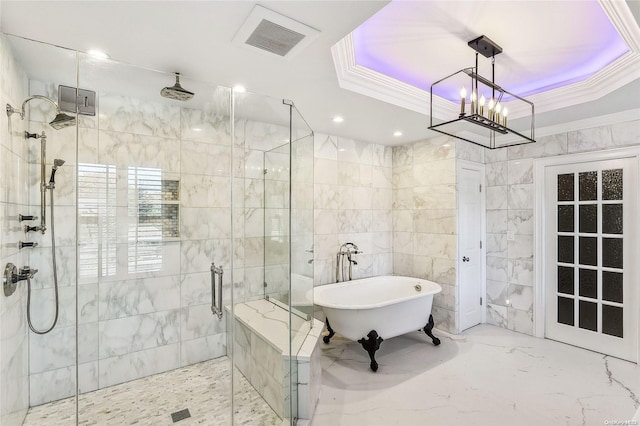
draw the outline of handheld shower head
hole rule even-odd
[[[59,159],[55,159],[54,161],[54,165],[53,165],[49,182],[49,187],[54,188],[55,186],[55,174],[58,168],[62,166],[65,162],[65,160]]]
[[[168,87],[163,88],[160,92],[161,96],[171,99],[181,101],[187,101],[194,97],[194,93],[189,91],[185,89],[181,86],[179,81],[180,73],[175,73],[176,79],[174,86]]]

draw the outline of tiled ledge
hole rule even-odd
[[[235,317],[244,325],[249,328],[285,356],[289,356],[289,334],[288,330],[289,312],[264,299],[260,299],[235,305]],[[301,348],[297,352],[297,356],[311,356],[312,347],[304,344],[308,335],[318,337],[322,330],[323,324],[316,319],[311,329],[311,322],[304,320],[296,315],[291,315],[293,335],[292,347],[295,353],[296,348]]]
[[[289,372],[290,352],[288,327],[289,312],[266,300],[262,299],[235,305],[235,336],[232,348],[236,366],[282,419],[289,417]],[[296,330],[292,344],[296,361],[298,388],[298,407],[297,418],[302,419],[311,419],[318,400],[321,379],[320,350],[318,343],[323,324],[319,320],[307,321],[292,314],[293,330]],[[227,314],[231,307],[226,306]]]

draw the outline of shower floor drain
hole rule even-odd
[[[185,409],[172,413],[171,416],[173,423],[186,419],[191,417],[190,413],[188,409]]]

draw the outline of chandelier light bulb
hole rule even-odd
[[[479,114],[482,116],[484,112],[484,107],[486,100],[485,96],[483,95],[482,94],[479,100]]]
[[[475,90],[472,90],[471,93],[470,97],[471,103],[471,113],[473,114],[477,114],[477,96]]]
[[[503,126],[506,127],[507,127],[507,118],[508,110],[505,106],[502,112],[503,120]]]
[[[465,103],[466,97],[467,91],[466,93],[466,88],[463,86],[460,92],[461,100],[461,109],[460,114],[461,116],[465,114]]]

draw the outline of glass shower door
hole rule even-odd
[[[256,391],[266,403],[249,418],[239,413],[235,414],[235,424],[279,424],[284,420],[291,423],[289,369],[288,353],[289,349],[288,334],[290,322],[288,304],[290,266],[289,251],[290,219],[289,214],[290,200],[290,108],[282,100],[249,93],[234,93],[234,183],[233,187],[234,225],[234,292],[232,329],[234,370],[234,407],[247,413],[246,407],[250,401],[245,391],[247,385]]]
[[[79,130],[80,139],[78,169],[78,289],[89,289],[86,304],[94,309],[78,328],[81,355],[78,364],[79,386],[78,421],[112,424],[146,423],[167,424],[188,418],[203,424],[231,425],[231,362],[227,352],[226,311],[220,318],[212,309],[230,304],[231,262],[231,133],[230,90],[183,78],[181,84],[196,95],[185,102],[161,97],[160,89],[174,84],[175,75],[155,72],[112,61],[103,61],[81,54],[78,88],[96,92],[96,115],[81,116]],[[212,285],[212,262],[220,273],[222,289]]]
[[[45,71],[54,62],[56,80],[65,84],[75,84],[77,52],[2,34],[0,38],[0,58],[2,62],[2,101],[25,114],[3,115],[0,119],[0,155],[3,164],[0,178],[2,214],[1,256],[3,271],[9,262],[21,271],[26,265],[32,269],[31,278],[18,281],[14,293],[0,292],[0,425],[43,425],[48,417],[50,404],[57,401],[55,425],[75,425],[76,306],[77,296],[75,281],[75,182],[77,134],[75,126],[57,129],[49,125],[57,114],[57,87],[51,74]],[[55,162],[58,166],[53,190],[45,189]],[[18,215],[33,216],[23,221]],[[28,326],[28,311],[33,331]]]
[[[40,343],[28,335],[23,304],[2,299],[2,424],[21,424],[29,405],[37,407],[40,416],[24,424],[96,424],[171,423],[188,417],[204,424],[277,424],[284,419],[293,424],[297,416],[298,399],[291,328],[304,329],[309,299],[299,306],[289,277],[294,271],[301,277],[312,275],[312,233],[305,224],[311,223],[307,201],[290,201],[297,184],[292,182],[292,148],[311,134],[295,125],[295,107],[281,100],[248,94],[236,97],[234,106],[231,90],[183,78],[181,84],[196,95],[185,102],[160,96],[160,90],[175,83],[175,76],[17,38],[13,47],[15,79],[3,92],[14,105],[30,94],[44,95],[78,118],[76,126],[56,131],[45,130],[52,142],[47,168],[57,158],[67,161],[57,174],[56,222],[61,290],[59,323]],[[39,181],[30,175],[39,167],[37,149],[25,148],[24,130],[41,132],[47,126],[48,102],[30,110],[34,128],[8,128],[2,140],[3,155],[12,150],[18,162],[15,170],[29,185],[2,175],[6,195],[25,188],[29,196],[3,199],[8,222],[18,214],[31,214],[39,195]],[[2,258],[39,268],[38,277],[51,278],[52,271],[44,250],[51,249],[41,237],[39,250],[17,252],[3,248]],[[50,314],[51,286],[36,284],[33,296],[39,296],[37,322]],[[265,160],[273,159],[273,187],[265,192]],[[3,237],[3,244],[23,236],[18,225]],[[298,163],[300,173],[312,170],[312,163]],[[9,388],[17,389],[15,400],[5,401]],[[275,320],[275,325],[260,329],[264,319]],[[3,38],[2,57],[7,58],[8,43]],[[275,338],[258,339],[276,330]],[[246,313],[259,313],[255,322]],[[301,174],[298,183],[309,184]],[[24,286],[18,294],[24,302]]]
[[[241,383],[249,383],[269,406],[254,415],[252,424],[275,424],[281,421],[294,425],[299,417],[298,352],[308,333],[313,302],[309,297],[312,286],[313,266],[313,140],[312,133],[298,114],[291,102],[248,93],[234,95],[235,132],[234,139],[234,184],[233,188],[235,264],[234,277],[233,327],[234,379],[234,405],[237,409],[245,404]],[[246,418],[235,415],[236,423],[241,424]]]
[[[290,228],[291,242],[290,257],[291,261],[290,300],[289,361],[290,365],[291,411],[292,417],[311,420],[316,396],[317,387],[312,385],[312,376],[319,377],[320,363],[311,363],[311,353],[305,352],[308,345],[307,337],[313,324],[314,233],[314,134],[296,107],[291,102],[290,107],[291,125],[290,129],[291,193]]]

